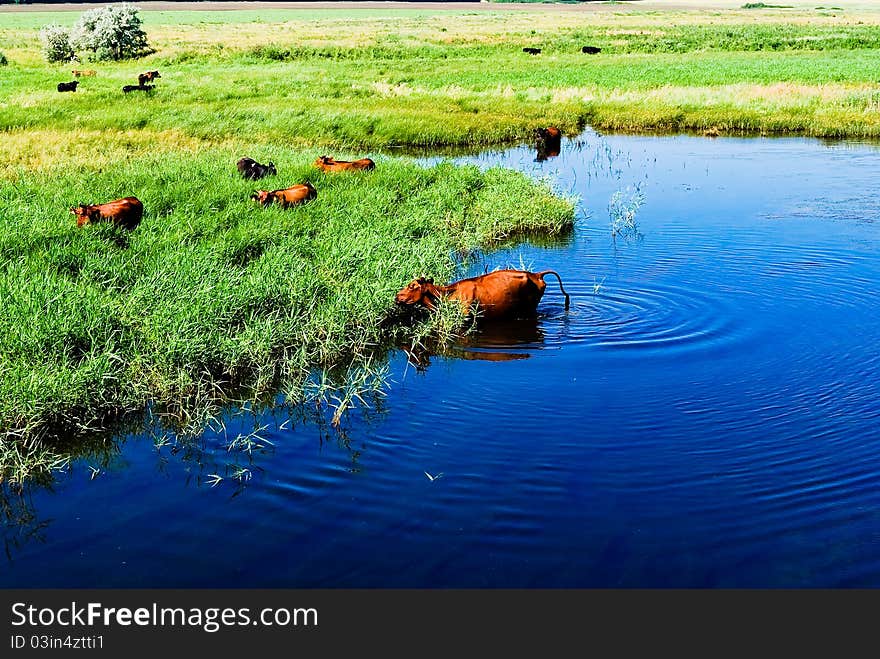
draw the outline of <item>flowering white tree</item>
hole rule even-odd
[[[70,61],[74,56],[74,51],[70,42],[70,32],[68,28],[53,23],[42,28],[40,32],[40,38],[42,43],[44,55],[49,62],[63,62]]]
[[[150,52],[146,34],[142,28],[142,22],[134,5],[126,3],[110,5],[90,10],[83,13],[71,31],[71,41],[77,49],[91,51],[99,59],[107,59],[118,60],[139,57]]]

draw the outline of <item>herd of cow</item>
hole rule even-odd
[[[551,274],[556,276],[565,299],[565,310],[569,308],[570,298],[564,289],[560,275],[551,270],[536,273],[522,270],[507,269],[457,281],[445,286],[434,284],[433,279],[419,278],[412,281],[397,294],[396,303],[402,307],[434,309],[441,298],[459,301],[470,316],[478,311],[480,320],[485,320],[534,315],[546,288],[544,276]],[[78,227],[101,222],[107,222],[131,232],[139,225],[143,217],[144,207],[138,197],[130,196],[101,204],[82,204],[70,208]],[[271,190],[257,190],[250,197],[264,208],[276,203],[285,209],[311,201],[317,197],[317,191],[310,181],[286,188]],[[324,172],[369,171],[375,169],[375,162],[369,157],[351,161],[337,160],[330,156],[319,156],[312,165]],[[239,173],[245,180],[255,180],[277,175],[277,169],[273,162],[262,164],[251,158],[243,157],[235,163]],[[540,152],[558,155],[561,133],[556,127],[538,128],[536,135]]]
[[[161,77],[158,71],[148,71],[138,75],[138,85],[124,85],[122,89],[123,93],[128,93],[132,91],[143,91],[147,92],[153,90],[156,86],[147,83]],[[57,92],[76,92],[79,83],[79,79],[68,82],[63,82],[57,84]],[[75,78],[84,77],[93,77],[98,73],[94,70],[81,70],[75,69],[71,71]]]

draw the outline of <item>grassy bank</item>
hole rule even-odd
[[[319,173],[302,154],[279,148],[254,150],[253,155],[276,163],[280,175],[261,181],[270,189],[309,179],[319,191],[317,200],[297,209],[259,208],[248,196],[258,186],[239,177],[229,152],[138,158],[110,168],[53,169],[0,184],[0,425],[8,434],[34,436],[59,431],[79,433],[127,410],[138,410],[148,403],[211,398],[232,383],[245,383],[255,392],[271,390],[280,378],[295,382],[315,366],[329,367],[350,360],[387,339],[379,326],[393,305],[393,296],[412,276],[429,272],[441,279],[453,275],[457,251],[487,245],[524,229],[559,232],[572,223],[572,205],[516,172],[441,165],[428,169],[403,161],[383,158],[372,173],[330,176]],[[146,209],[142,225],[128,237],[107,226],[77,228],[67,208],[81,201],[105,200],[130,194],[140,197]]]
[[[0,72],[0,129],[13,132],[0,148],[4,165],[38,166],[42,159],[26,141],[34,134],[50,162],[56,146],[43,138],[54,132],[76,142],[78,134],[108,134],[111,140],[133,133],[134,148],[161,148],[167,139],[174,149],[180,139],[213,145],[237,141],[333,148],[463,145],[485,145],[526,138],[536,125],[555,123],[571,133],[588,122],[597,128],[627,130],[698,130],[710,128],[723,132],[796,133],[819,136],[880,136],[877,80],[880,75],[880,12],[808,9],[689,12],[639,11],[628,5],[620,11],[588,14],[551,12],[384,12],[373,10],[348,16],[280,10],[261,12],[146,12],[145,21],[156,54],[135,63],[98,64],[98,77],[84,81],[78,93],[59,96],[54,83],[70,78],[67,66],[44,64],[39,53],[37,27],[51,21],[71,23],[76,12],[0,14],[0,40],[11,63]],[[123,98],[119,90],[145,68],[159,68],[164,76],[152,97]],[[533,58],[521,52],[522,45],[540,46],[543,54]],[[580,54],[583,43],[603,48],[598,56]]]

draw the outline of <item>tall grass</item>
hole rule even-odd
[[[516,172],[441,164],[427,169],[408,162],[381,158],[375,172],[328,176],[311,167],[311,155],[276,147],[251,150],[250,155],[277,163],[279,175],[257,183],[241,180],[233,165],[240,153],[220,151],[140,157],[107,168],[59,167],[0,183],[0,419],[4,441],[87,433],[126,413],[148,405],[223,400],[230,388],[245,385],[256,395],[274,390],[280,379],[303,381],[314,366],[330,368],[362,358],[388,338],[381,325],[393,307],[394,294],[413,276],[429,273],[441,279],[453,276],[459,251],[482,246],[528,228],[557,233],[572,223],[573,205]],[[67,207],[83,202],[97,202],[132,194],[143,200],[146,211],[142,224],[129,236],[107,225],[77,228]],[[259,208],[248,196],[257,187],[273,189],[309,179],[318,190],[317,200],[295,209]]]

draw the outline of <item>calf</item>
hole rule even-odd
[[[158,78],[162,78],[158,71],[148,71],[138,75],[138,82],[140,86],[143,86],[145,83],[150,82]]]
[[[299,205],[316,198],[317,192],[310,182],[293,186],[289,188],[276,190],[272,191],[260,190],[251,195],[251,199],[266,207],[274,203],[278,203],[281,207],[286,209],[292,206]]]
[[[96,205],[87,205],[83,204],[70,208],[70,213],[76,216],[77,226],[81,227],[90,224],[102,221],[108,221],[117,226],[129,230],[135,229],[141,221],[143,214],[143,206],[141,201],[135,197],[131,196]]]
[[[315,166],[325,172],[332,172],[352,170],[361,170],[368,171],[374,169],[375,165],[374,161],[368,158],[364,158],[353,161],[341,161],[329,156],[320,156],[314,163]]]
[[[269,175],[277,175],[277,171],[273,162],[269,161],[268,165],[263,165],[252,159],[247,157],[243,157],[237,161],[236,165],[239,172],[243,178],[251,180],[257,180]]]
[[[95,76],[97,71],[93,70],[79,70],[73,69],[72,73],[75,77],[88,76]]]
[[[600,52],[601,52],[601,48],[593,46],[585,46],[581,48],[582,53],[589,54],[596,54]]]
[[[458,281],[446,286],[434,285],[433,279],[419,278],[411,282],[396,295],[396,304],[409,306],[418,305],[433,309],[442,297],[461,302],[466,314],[470,315],[478,311],[481,319],[494,319],[534,315],[546,288],[544,276],[550,274],[556,276],[565,299],[565,309],[569,308],[570,300],[562,285],[561,277],[555,271],[549,270],[537,273],[508,269]]]
[[[57,88],[58,92],[75,92],[79,81],[72,81],[70,82],[66,82],[58,83]]]
[[[526,53],[533,55],[536,55],[541,53],[541,48],[528,47],[524,47],[522,50]]]
[[[155,85],[125,85],[122,89],[123,93],[128,93],[132,91],[150,91],[154,89]]]

